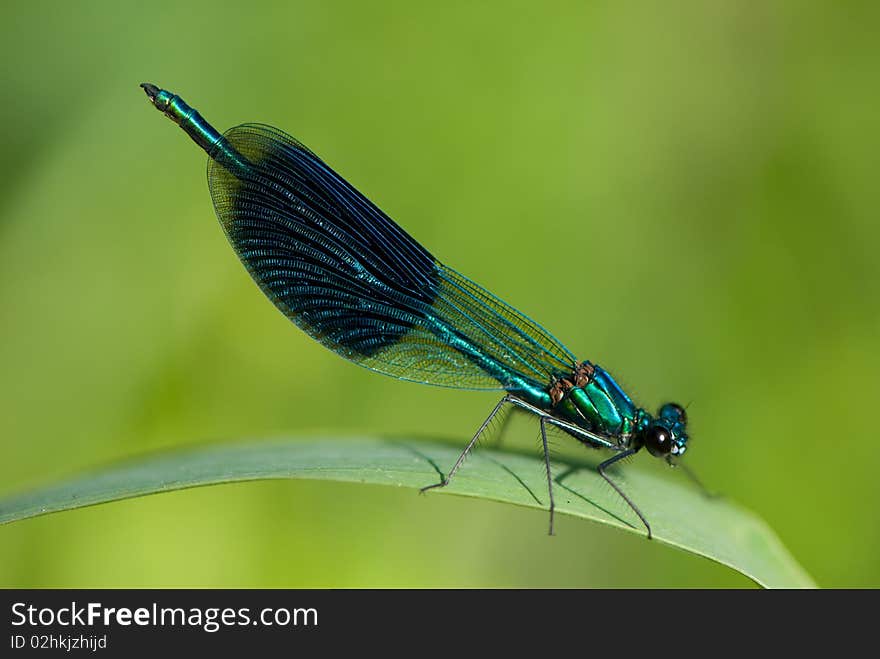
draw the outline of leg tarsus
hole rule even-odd
[[[624,500],[637,515],[647,529],[647,538],[652,540],[652,531],[650,525],[645,517],[639,509],[633,502],[611,478],[605,473],[605,469],[618,461],[635,454],[639,448],[631,448],[616,455],[603,462],[598,466],[597,471],[615,490]]]
[[[498,403],[485,421],[481,425],[477,431],[457,460],[447,475],[443,477],[440,483],[431,484],[420,489],[421,494],[431,489],[444,487],[448,485],[468,454],[492,420],[504,404],[510,402],[510,397],[506,394]]]
[[[549,527],[549,535],[554,536],[554,516],[555,506],[553,494],[552,479],[548,443],[546,433],[546,417],[541,417],[540,422],[541,434],[543,446],[547,479],[549,495],[549,510],[550,514]]]

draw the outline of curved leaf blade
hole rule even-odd
[[[264,479],[300,478],[356,482],[414,488],[437,482],[460,454],[461,448],[435,441],[415,441],[367,437],[265,440],[216,445],[146,457],[115,465],[52,486],[0,500],[0,525],[45,514],[156,493],[215,484]],[[655,540],[727,565],[765,587],[812,587],[816,586],[767,525],[753,513],[724,499],[709,499],[681,483],[684,479],[665,478],[628,466],[613,475],[639,505],[651,523]],[[474,453],[449,487],[431,491],[481,498],[541,509],[548,507],[542,457],[483,448]],[[636,517],[589,464],[570,461],[554,465],[554,489],[557,512],[598,522],[641,535],[646,532]]]

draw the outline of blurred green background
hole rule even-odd
[[[880,395],[877,132],[880,4],[680,2],[463,3],[251,2],[220,9],[217,3],[4,2],[0,14],[3,148],[0,152],[0,494],[8,494],[143,452],[233,438],[325,433],[431,435],[467,439],[496,402],[496,394],[445,390],[397,382],[349,364],[318,345],[284,319],[258,291],[230,250],[215,220],[205,180],[205,155],[150,106],[137,84],[147,80],[179,93],[221,131],[241,122],[270,122],[303,140],[439,257],[547,326],[577,354],[606,366],[650,410],[669,398],[688,403],[693,435],[689,461],[707,483],[762,515],[821,586],[880,586],[879,459],[871,415]],[[0,528],[0,585],[18,586],[742,586],[747,580],[705,560],[582,521],[561,517],[556,538],[546,537],[546,514],[486,502],[337,483],[273,482],[185,491],[34,519]],[[537,425],[517,425],[517,432],[534,442]],[[650,468],[641,456],[628,468]]]

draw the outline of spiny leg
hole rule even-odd
[[[577,438],[586,439],[589,443],[598,447],[602,447],[614,450],[619,450],[619,446],[606,438],[555,417],[537,407],[515,397],[516,396],[508,395],[508,402],[542,418],[546,419],[546,422],[561,429]]]
[[[611,478],[605,473],[605,469],[618,461],[635,454],[639,448],[632,448],[618,454],[603,462],[599,465],[597,469],[599,473],[615,490],[633,510],[638,516],[646,527],[648,534],[648,539],[652,539],[652,533],[651,528],[648,522],[637,506],[633,502]]]
[[[510,402],[509,396],[505,395],[498,403],[485,421],[481,425],[448,474],[441,482],[423,487],[419,492],[424,492],[433,488],[444,487],[449,483],[463,462],[468,454],[492,420],[502,407],[506,403]]]
[[[554,502],[550,460],[546,430],[546,417],[541,417],[540,422],[541,434],[543,445],[545,463],[548,486],[550,506],[549,507],[550,514],[549,529],[549,535],[554,535],[554,512],[555,506]]]
[[[501,419],[497,426],[493,427],[493,432],[498,437],[494,445],[497,449],[502,447],[502,440],[505,434],[511,418],[519,409],[515,406],[511,406],[501,417]]]

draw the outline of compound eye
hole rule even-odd
[[[651,455],[655,457],[662,457],[668,455],[671,451],[673,443],[670,431],[660,425],[656,425],[649,428],[646,433],[645,440],[645,445]]]
[[[685,409],[681,406],[675,403],[666,403],[660,408],[659,415],[660,417],[669,419],[675,422],[679,422],[683,425],[687,423],[687,417]]]

